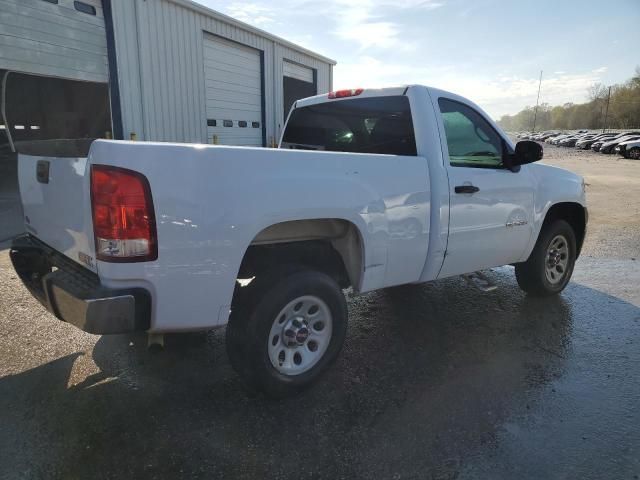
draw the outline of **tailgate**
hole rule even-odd
[[[89,174],[87,158],[88,146],[79,149],[66,147],[60,148],[59,140],[53,149],[41,142],[38,148],[19,148],[18,167],[19,186],[24,212],[25,227],[27,231],[49,246],[65,255],[72,260],[95,272],[96,268],[91,209]]]

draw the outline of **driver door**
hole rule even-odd
[[[449,180],[450,212],[448,244],[444,262],[439,277],[445,277],[512,263],[519,261],[533,233],[533,212],[534,194],[533,183],[526,166],[514,173],[502,165],[503,147],[508,147],[494,128],[481,114],[469,105],[446,98],[438,100],[446,140],[442,146]]]

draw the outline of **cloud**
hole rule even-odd
[[[399,49],[403,51],[411,51],[414,47],[411,42],[402,37],[401,25],[389,19],[399,14],[413,10],[425,12],[442,7],[444,3],[440,0],[326,0],[320,8],[311,8],[309,0],[282,0],[272,3],[258,1],[248,2],[235,1],[228,3],[221,0],[198,0],[205,4],[243,22],[260,27],[289,24],[301,24],[308,23],[315,26],[319,22],[328,25],[327,31],[338,40],[352,42],[362,51],[373,48],[382,49]]]
[[[390,14],[405,10],[417,9],[424,10],[431,10],[441,7],[444,3],[434,0],[345,0],[328,0],[329,8],[341,14],[335,16],[336,27],[332,33],[342,39],[359,43],[361,51],[374,47],[385,49],[393,48],[408,51],[415,49],[415,44],[401,37],[402,28],[398,24],[388,20]]]
[[[257,3],[233,2],[226,7],[225,12],[228,15],[236,19],[252,25],[261,26],[271,24],[275,22],[277,13],[274,8],[262,6],[263,5]]]
[[[535,104],[538,90],[539,76],[524,77],[516,75],[499,75],[488,77],[450,65],[435,67],[425,67],[383,61],[372,56],[362,56],[356,62],[337,64],[334,73],[334,85],[335,89],[362,87],[379,87],[410,84],[422,84],[450,91],[466,97],[478,104],[496,119],[505,114],[514,114],[526,106]],[[595,83],[601,82],[604,71],[597,71],[553,74],[547,77],[543,76],[540,102],[555,105],[571,102],[578,103],[586,100],[588,88]]]
[[[507,80],[499,81],[488,80],[479,87],[470,84],[460,85],[461,94],[470,96],[496,118],[502,115],[516,113],[525,107],[535,105],[538,90],[539,78],[515,76]],[[540,95],[540,103],[547,103],[553,105],[560,105],[568,102],[579,103],[587,100],[587,91],[590,86],[602,80],[601,74],[605,71],[593,72],[587,72],[554,74],[547,77],[543,76]]]
[[[398,28],[394,23],[388,22],[352,21],[343,22],[333,33],[343,39],[353,41],[360,45],[361,50],[367,49],[371,47],[388,48],[400,47],[409,48],[411,44],[403,44],[398,37]]]
[[[442,55],[433,42],[427,42],[419,30],[410,30],[415,23],[412,19],[429,20],[436,10],[454,3],[450,0],[326,0],[321,6],[308,0],[283,0],[269,2],[265,0],[197,0],[202,3],[238,19],[280,35],[314,51],[323,52],[339,60],[334,72],[334,88],[374,87],[417,83],[442,88],[468,97],[483,107],[494,117],[515,113],[526,106],[535,104],[538,85],[538,65],[544,66],[544,59],[537,62],[523,60],[516,65],[500,64],[503,60],[480,53],[477,58],[462,59],[458,55],[455,66],[445,63],[454,61],[451,57]],[[552,104],[586,101],[588,87],[603,80],[609,69],[605,66],[595,67],[589,66],[582,70],[558,70],[551,73],[544,72],[540,101]],[[530,75],[524,74],[534,64]]]

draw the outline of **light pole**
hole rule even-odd
[[[608,91],[608,95],[606,105],[605,115],[603,125],[603,129],[602,133],[604,133],[606,129],[608,113],[609,106],[610,100],[611,91],[611,87],[609,87]]]
[[[536,105],[534,113],[534,119],[533,124],[532,133],[535,133],[535,129],[537,117],[537,113],[539,101],[541,86],[542,75],[543,71],[541,69],[540,75],[539,86],[537,98]]]

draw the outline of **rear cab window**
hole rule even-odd
[[[377,97],[354,98],[317,104],[294,109],[291,114],[284,133],[281,148],[308,150],[316,150],[359,153],[370,153],[413,156],[417,156],[415,137],[409,102],[407,96],[381,96]]]

